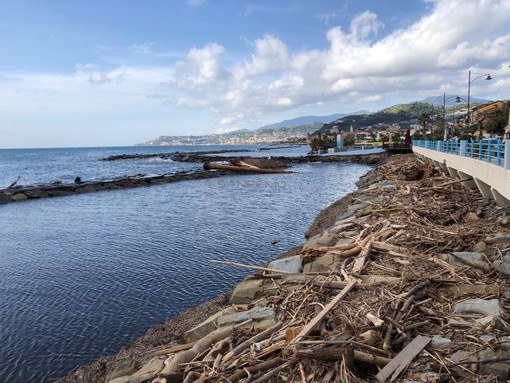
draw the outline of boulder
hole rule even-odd
[[[333,235],[326,231],[309,239],[303,246],[303,250],[306,250],[324,246],[331,246],[335,244],[337,240]]]
[[[428,348],[435,350],[442,350],[450,348],[453,342],[449,339],[441,336],[439,335],[434,335],[432,338],[431,342],[429,343]]]
[[[287,258],[279,259],[270,262],[267,267],[273,269],[285,272],[292,273],[301,273],[303,266],[303,261],[299,255],[295,255],[297,256],[292,256]]]
[[[144,383],[149,381],[156,377],[157,374],[163,369],[164,365],[164,360],[159,358],[152,358],[149,362],[145,364],[137,371],[133,374],[129,376],[124,376],[116,378],[112,380],[105,380],[109,383]]]
[[[244,304],[252,302],[254,300],[263,296],[266,291],[274,289],[273,285],[269,283],[269,284],[264,280],[249,280],[240,283],[235,287],[230,300],[231,304]]]
[[[216,320],[222,315],[223,311],[214,314],[193,328],[183,333],[180,337],[185,343],[189,343],[197,341],[201,339],[216,329],[217,327]]]
[[[508,254],[501,259],[503,260],[498,260],[494,261],[492,265],[493,265],[494,269],[495,269],[500,272],[507,275],[510,275],[510,255]]]
[[[129,359],[130,360],[125,360],[116,365],[114,369],[106,376],[105,381],[108,382],[120,377],[130,376],[140,369],[140,364],[137,360],[133,360]]]
[[[342,262],[345,258],[339,256],[340,251],[330,251],[323,255],[304,265],[303,270],[304,273],[325,272],[336,271],[340,271]]]

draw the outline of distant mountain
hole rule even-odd
[[[442,106],[444,101],[444,95],[439,96],[434,96],[428,97],[421,102]],[[447,93],[446,98],[447,98],[446,105],[451,106],[456,104],[456,94],[448,95]],[[492,101],[479,98],[475,98],[471,97],[470,99],[470,103],[475,104],[484,104]],[[462,103],[467,103],[467,95],[458,95],[461,99]]]
[[[277,128],[284,127],[288,127],[308,124],[313,123],[328,123],[349,115],[356,115],[368,113],[365,111],[357,111],[359,112],[347,113],[340,113],[324,116],[303,116],[292,119],[286,120],[276,123],[264,126],[257,129],[257,131]]]
[[[305,141],[309,134],[320,128],[324,123],[330,122],[348,114],[334,114],[327,116],[304,116],[264,126],[253,130],[243,129],[221,134],[213,134],[197,136],[192,135],[184,136],[162,136],[137,145],[147,146],[174,145],[219,144],[217,145],[232,144],[261,143],[297,142]],[[365,113],[365,111],[359,111],[349,115],[355,115]]]

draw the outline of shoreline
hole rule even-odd
[[[345,373],[361,382],[374,381],[401,352],[414,341],[419,340],[426,352],[417,354],[401,377],[413,381],[427,375],[436,382],[450,375],[463,382],[493,382],[495,375],[505,382],[510,374],[510,364],[498,362],[510,359],[510,331],[506,325],[510,303],[510,290],[504,283],[510,275],[510,256],[501,256],[510,244],[510,209],[501,208],[430,165],[424,164],[412,155],[390,157],[385,163],[371,170],[357,182],[358,189],[325,208],[310,225],[305,242],[281,255],[267,266],[271,272],[258,271],[235,287],[233,291],[189,310],[160,326],[150,329],[145,336],[125,347],[115,356],[105,357],[90,365],[81,367],[73,374],[59,379],[57,383],[109,382],[114,383],[182,381],[187,374],[189,382],[199,377],[206,378],[208,369],[186,372],[169,362],[165,368],[164,359],[178,358],[195,343],[182,347],[187,342],[203,342],[208,336],[224,330],[213,330],[227,318],[232,319],[232,307],[270,311],[269,317],[251,319],[251,323],[237,322],[237,332],[252,334],[251,327],[274,329],[278,321],[286,323],[288,314],[282,308],[288,290],[303,302],[311,295],[324,307],[342,288],[351,287],[337,307],[331,306],[334,315],[323,318],[325,326],[318,326],[315,336],[327,340],[341,340],[344,348],[334,348],[348,363]],[[315,356],[334,347],[294,345],[291,339],[282,348],[303,358],[298,370],[297,359],[284,352],[280,357],[280,365],[286,359],[284,374],[289,377],[303,369],[326,372],[332,376],[336,374],[330,363]],[[300,332],[321,308],[299,305],[292,321]],[[282,281],[281,300],[277,305],[267,300],[267,294],[276,299],[271,287],[274,281]],[[355,237],[360,243],[361,256],[345,258],[344,249],[357,247]],[[301,263],[302,271],[281,271],[290,260]],[[473,371],[467,372],[458,366],[474,363]],[[313,356],[304,357],[310,348]],[[346,351],[355,357],[347,359]],[[229,342],[239,343],[234,336]],[[315,274],[307,277],[303,272]]]
[[[197,325],[215,313],[228,307],[230,297],[233,290],[188,309],[162,324],[149,328],[145,335],[126,345],[115,355],[107,355],[90,364],[80,366],[73,372],[56,380],[55,383],[93,383],[102,382],[108,375],[108,371],[117,366],[130,365],[133,359],[147,359],[158,348],[167,343],[175,342],[181,334]],[[304,234],[304,240],[323,231],[334,222],[334,217],[343,213],[347,210],[353,193],[349,193],[320,211]],[[302,249],[304,243],[293,247],[280,254],[276,259],[282,259],[298,255]],[[368,164],[381,163],[383,155],[373,155]],[[350,162],[343,159],[338,162]]]

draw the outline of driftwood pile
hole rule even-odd
[[[245,326],[219,328],[194,344],[180,345],[159,352],[169,357],[163,370],[153,382],[302,382],[497,382],[493,375],[480,375],[477,368],[483,363],[510,362],[506,358],[456,363],[449,357],[457,350],[462,349],[474,353],[486,347],[496,348],[510,333],[508,325],[502,318],[485,328],[451,328],[448,321],[452,318],[452,303],[465,296],[455,288],[461,285],[492,286],[476,296],[486,298],[501,298],[501,288],[506,282],[505,276],[492,269],[475,272],[472,264],[454,267],[436,255],[471,250],[493,234],[508,233],[506,212],[464,186],[462,182],[443,175],[439,170],[409,155],[392,157],[388,163],[370,172],[363,180],[359,191],[351,195],[352,204],[362,203],[362,207],[345,224],[352,233],[357,232],[352,241],[331,246],[317,246],[301,251],[301,257],[305,263],[332,252],[342,261],[338,270],[327,273],[304,273],[299,278],[285,273],[261,267],[252,278],[271,280],[274,286],[271,294],[250,305],[234,307],[239,311],[246,310],[256,303],[275,309],[278,323],[263,331],[252,331]],[[510,244],[487,244],[484,253],[489,261],[510,249]],[[434,335],[445,335],[454,341],[453,346],[445,350],[428,347]],[[379,284],[364,284],[362,276],[386,276]],[[483,334],[490,334],[494,337],[489,341],[480,340]],[[458,314],[462,317],[477,318],[478,314]]]
[[[233,305],[237,311],[247,310],[256,304],[275,309],[277,323],[264,330],[253,331],[248,324],[219,328],[197,342],[159,350],[157,354],[168,356],[163,369],[152,382],[157,383],[183,382],[301,382],[497,382],[496,377],[482,370],[483,365],[508,366],[509,357],[473,358],[482,350],[499,351],[508,345],[510,328],[504,315],[483,326],[453,326],[452,319],[474,320],[480,317],[479,313],[454,313],[452,305],[467,298],[497,299],[505,309],[508,303],[502,294],[508,277],[490,266],[510,249],[510,242],[486,240],[509,232],[505,209],[499,208],[459,181],[446,176],[430,165],[422,163],[412,155],[391,157],[386,164],[375,169],[361,180],[360,190],[350,196],[354,214],[339,221],[328,233],[336,233],[338,241],[332,245],[305,246],[300,255],[305,265],[305,272],[298,275],[265,267],[251,267],[259,270],[250,278],[268,281],[273,285],[263,297],[247,305]],[[455,265],[447,260],[457,252],[472,252],[475,247],[485,255],[487,263],[474,265],[460,258]],[[306,272],[306,266],[327,254],[334,256],[337,265],[327,272]],[[433,345],[434,335],[452,342],[446,347]],[[472,356],[456,362],[452,355],[460,349]]]

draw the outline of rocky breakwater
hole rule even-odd
[[[182,162],[199,162],[222,161],[226,162],[235,161],[256,161],[265,158],[285,165],[303,163],[326,162],[350,162],[370,165],[374,165],[380,162],[386,157],[386,153],[359,155],[326,155],[316,156],[318,155],[296,156],[292,157],[288,156],[253,157],[247,156],[230,156],[212,155],[201,152],[194,153],[175,153],[170,157],[173,161]]]
[[[510,290],[507,285],[510,274],[510,245],[509,210],[501,208],[430,165],[422,163],[412,155],[396,155],[360,179],[358,190],[325,210],[311,227],[308,240],[292,252],[263,266],[225,263],[225,267],[247,267],[257,270],[232,292],[152,331],[145,337],[124,349],[119,355],[82,368],[59,382],[157,383],[182,382],[402,382],[504,382],[509,378],[510,360],[510,328],[507,323],[510,306]]]
[[[0,189],[0,204],[4,204],[12,202],[17,202],[35,199],[74,195],[109,190],[116,190],[144,186],[148,186],[187,180],[201,179],[217,177],[225,175],[225,172],[208,172],[201,170],[186,172],[178,172],[170,174],[146,176],[141,174],[128,176],[112,180],[94,181],[83,181],[78,177],[73,184],[65,184],[58,182],[50,184],[25,186],[21,185],[14,185],[5,189]]]

